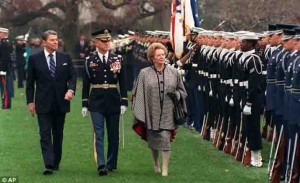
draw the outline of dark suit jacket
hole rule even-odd
[[[80,58],[80,53],[86,54],[85,55],[85,57],[89,55],[89,47],[88,43],[89,44],[87,40],[86,41],[85,39],[84,44],[83,46],[80,45],[80,41],[76,41],[75,46],[75,48],[76,58]]]
[[[55,79],[51,77],[45,55],[44,50],[29,57],[28,74],[26,91],[27,103],[31,103],[35,101],[37,113],[46,113],[50,112],[52,103],[55,99],[59,106],[61,112],[70,112],[70,102],[64,99],[65,93],[71,88],[75,93],[77,76],[71,59],[68,54],[56,51],[56,74]]]

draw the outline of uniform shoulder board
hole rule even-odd
[[[88,56],[84,59],[89,60],[90,57]]]

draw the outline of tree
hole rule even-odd
[[[259,32],[267,29],[267,25],[271,23],[278,23],[295,24],[300,23],[300,13],[297,7],[300,6],[300,0],[291,0],[282,2],[277,0],[224,0],[199,0],[200,6],[200,12],[204,20],[204,26],[208,27],[211,29],[215,26],[220,22],[224,20],[226,21],[224,28],[224,30],[229,31],[246,30]]]
[[[95,21],[90,25],[96,25],[93,27],[109,27],[113,29],[125,29],[134,25],[137,21],[156,14],[167,9],[170,4],[168,0],[89,0],[53,0],[49,1],[35,0],[0,0],[0,25],[11,27],[16,27],[25,25],[34,20],[43,17],[52,20],[52,23],[56,25],[61,33],[65,43],[67,51],[73,53],[73,46],[80,30],[80,25],[79,18],[82,8],[84,8],[92,12],[93,17],[96,17]]]

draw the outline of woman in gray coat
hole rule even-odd
[[[151,150],[154,163],[154,169],[155,173],[161,172],[158,158],[160,150],[162,153],[162,176],[168,176],[168,165],[171,147],[170,148],[170,143],[174,136],[175,128],[173,114],[174,105],[173,100],[180,100],[183,104],[186,111],[186,107],[184,102],[187,95],[180,75],[176,69],[165,63],[167,53],[167,49],[160,43],[152,43],[147,50],[147,55],[148,59],[152,64],[152,66],[142,69],[135,83],[133,90],[133,100],[132,109],[134,114],[135,120],[134,130],[146,140],[148,141],[148,145]],[[140,131],[141,128],[145,130]]]

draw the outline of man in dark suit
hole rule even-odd
[[[125,113],[128,102],[127,98],[126,79],[125,69],[122,57],[115,54],[110,51],[111,37],[108,29],[103,29],[92,34],[97,49],[98,50],[88,57],[85,62],[85,70],[83,75],[82,106],[82,113],[83,117],[87,117],[87,112],[90,111],[92,119],[96,141],[95,148],[97,157],[96,157],[98,169],[98,173],[100,176],[107,175],[107,172],[114,172],[117,168],[117,161],[119,141],[119,115]],[[108,141],[107,163],[105,163],[104,152],[104,121],[106,121]],[[119,83],[119,91],[118,88],[117,83]]]
[[[86,55],[87,57],[89,53],[89,45],[87,40],[86,39],[84,34],[80,34],[79,39],[75,44],[75,50],[76,58],[83,59],[85,59]]]
[[[44,50],[29,57],[28,73],[27,82],[26,93],[28,109],[32,116],[37,113],[40,135],[40,142],[44,161],[45,169],[43,173],[45,175],[52,174],[54,170],[58,170],[61,159],[62,151],[63,131],[66,113],[70,111],[70,101],[72,100],[76,87],[77,76],[71,59],[68,54],[56,51],[58,48],[58,37],[56,31],[48,30],[42,34],[42,38],[44,47]]]

